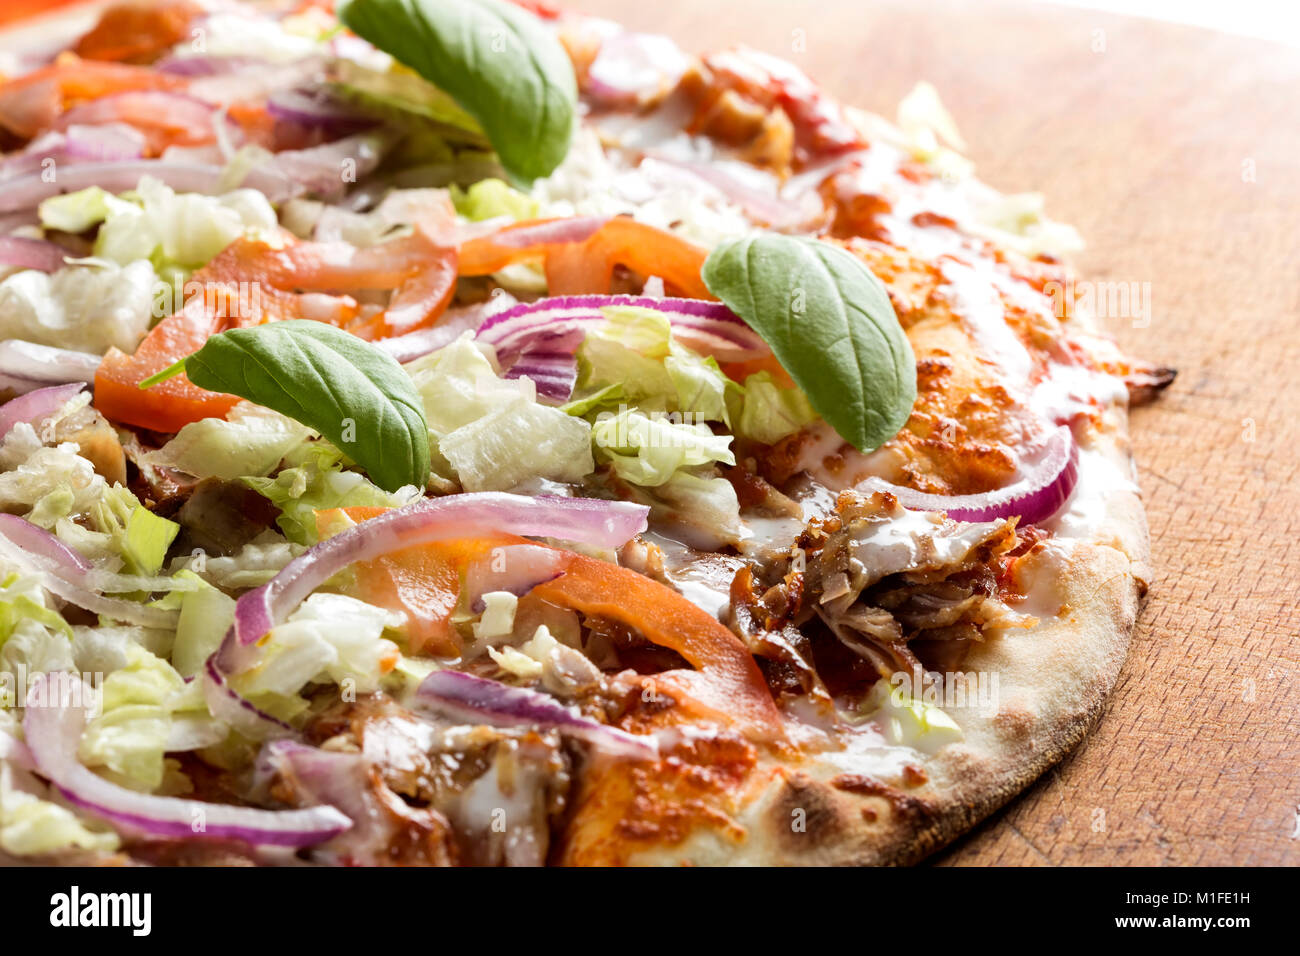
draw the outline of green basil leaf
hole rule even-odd
[[[431,469],[428,429],[422,401],[410,377],[392,357],[374,346],[336,327],[308,320],[287,320],[215,334],[194,354],[141,383],[143,388],[182,372],[199,388],[235,395],[284,414],[320,432],[359,465],[380,488],[392,492],[405,485],[425,486]]]
[[[339,6],[338,17],[347,27],[445,91],[482,126],[507,172],[524,183],[549,174],[562,161],[570,145],[576,113],[576,82],[570,60],[558,40],[530,13],[504,0],[347,0]]]
[[[840,247],[813,239],[773,234],[762,234],[719,245],[705,262],[701,275],[709,290],[746,321],[767,342],[782,365],[807,396],[813,408],[846,440],[861,451],[873,450],[896,435],[908,419],[916,396],[915,358],[883,285],[861,260]]]

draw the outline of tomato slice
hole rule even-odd
[[[524,539],[508,534],[480,538],[450,540],[396,550],[372,560],[352,565],[353,582],[345,591],[368,603],[405,614],[408,621],[404,628],[410,653],[453,658],[461,652],[461,638],[450,621],[460,599],[462,575],[470,563],[484,557],[495,547],[529,543]],[[316,511],[317,527],[323,535],[328,530],[337,531],[383,513],[388,509],[380,507],[352,507]]]
[[[215,142],[214,108],[200,101],[165,91],[139,90],[112,94],[72,107],[57,118],[50,128],[62,130],[73,124],[95,125],[116,122],[128,124],[145,136],[146,155],[157,156],[170,146],[192,147]]]
[[[658,276],[663,279],[669,295],[700,299],[714,299],[699,275],[708,251],[671,233],[625,217],[616,217],[608,221],[582,242],[549,242],[521,245],[509,241],[512,233],[545,225],[558,220],[536,220],[514,224],[494,234],[465,242],[460,248],[460,274],[465,275],[488,275],[516,262],[540,259],[544,261],[550,295],[606,294],[610,292],[615,268],[621,265],[645,277]]]
[[[634,571],[601,560],[570,553],[563,575],[532,588],[530,595],[552,603],[631,627],[655,644],[676,651],[697,669],[696,673],[674,671],[654,676],[649,682],[660,682],[684,692],[694,708],[764,733],[780,735],[780,719],[760,670],[741,641],[715,618],[669,588]]]
[[[740,724],[768,736],[780,736],[780,719],[763,676],[743,643],[719,621],[666,586],[629,569],[577,553],[562,551],[560,576],[531,588],[528,597],[630,627],[656,645],[674,650],[696,668],[696,672],[670,671],[647,679],[683,693],[686,705],[713,717]],[[485,557],[492,549],[509,545],[546,546],[512,535],[454,540],[396,550],[371,561],[354,564],[356,597],[407,614],[411,651],[451,656],[460,652],[460,642],[449,619],[459,599],[461,575],[471,562]],[[379,515],[388,509],[357,507],[316,512],[321,532]]]
[[[30,139],[48,128],[64,110],[77,103],[119,93],[144,90],[181,90],[185,85],[184,79],[134,65],[83,60],[71,54],[63,54],[53,64],[0,84],[0,124],[21,138]]]
[[[700,275],[708,251],[665,231],[625,217],[618,217],[610,220],[584,243],[555,247],[546,257],[546,269],[549,295],[604,294],[610,293],[615,267],[623,266],[644,277],[657,276],[662,278],[668,295],[698,299],[713,299]]]
[[[200,349],[210,336],[232,328],[300,317],[330,323],[370,341],[432,325],[449,305],[457,277],[455,248],[441,246],[419,229],[408,236],[364,249],[341,243],[289,242],[282,246],[243,237],[232,243],[186,283],[186,307],[157,324],[131,356],[114,349],[106,355],[96,375],[96,408],[111,420],[168,433],[204,417],[223,416],[238,399],[198,388],[182,374],[143,391],[138,383]],[[395,289],[388,308],[372,315],[363,315],[357,301],[344,291],[370,291]]]
[[[183,425],[208,417],[223,417],[239,399],[234,396],[208,391],[195,386],[183,373],[147,389],[138,388],[141,381],[198,350],[210,336],[222,330],[222,322],[211,309],[204,308],[201,299],[159,323],[142,341],[132,356],[113,348],[105,355],[95,375],[94,404],[99,412],[110,420],[168,433],[178,431]]]
[[[93,29],[80,38],[74,49],[78,56],[92,60],[134,63],[147,63],[157,58],[186,37],[189,25],[204,9],[192,0],[157,0],[153,2],[130,0],[106,9]]]

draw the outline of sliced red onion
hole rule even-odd
[[[648,155],[644,162],[651,163],[657,162],[677,169],[713,187],[725,198],[739,206],[751,220],[776,229],[793,229],[805,224],[813,217],[822,214],[825,205],[818,199],[814,204],[816,208],[778,194],[765,192],[747,183],[723,165],[676,159],[665,154],[656,152]]]
[[[586,92],[595,99],[608,105],[630,105],[649,101],[670,91],[690,66],[690,58],[667,36],[623,31],[604,39],[588,71]]]
[[[396,550],[449,539],[480,537],[493,531],[554,538],[605,548],[617,548],[646,528],[648,507],[621,501],[543,496],[534,498],[505,493],[483,492],[421,500],[370,519],[325,540],[290,562],[273,580],[239,598],[232,634],[237,645],[248,646],[260,640],[321,584],[355,562],[370,560]]]
[[[69,124],[64,131],[66,155],[71,159],[88,162],[107,162],[141,158],[146,145],[143,135],[132,126],[117,121],[88,126]]]
[[[33,172],[43,172],[50,161],[57,164],[70,165],[87,162],[109,162],[139,158],[143,154],[145,143],[143,135],[125,123],[112,122],[96,125],[70,124],[64,131],[54,130],[44,133],[20,151],[0,160],[0,181]]]
[[[305,191],[326,196],[332,196],[341,193],[349,183],[360,179],[374,171],[391,143],[391,137],[377,132],[368,132],[346,137],[329,143],[298,150],[288,150],[277,153],[261,168],[269,169]],[[344,170],[349,169],[349,177],[345,179]]]
[[[215,108],[212,104],[184,93],[158,90],[139,90],[107,95],[74,106],[60,115],[52,128],[62,131],[73,125],[93,126],[101,124],[122,122],[119,103],[127,100],[155,111],[158,116],[185,126],[202,127],[210,125]]]
[[[341,134],[353,133],[376,126],[378,122],[374,117],[358,112],[355,107],[348,106],[324,90],[289,89],[275,92],[268,98],[267,107],[268,113],[279,120],[310,128]]]
[[[26,744],[4,731],[0,731],[0,761],[7,761],[25,770],[33,769],[34,765],[31,753]]]
[[[616,548],[646,528],[648,507],[625,502],[551,497],[530,498],[506,493],[476,493],[421,500],[360,523],[324,541],[293,560],[270,582],[243,595],[236,604],[235,622],[205,668],[205,697],[218,716],[260,738],[280,735],[287,726],[236,694],[226,679],[248,667],[258,657],[260,639],[280,623],[321,584],[355,562],[369,560],[389,552],[442,540],[477,537],[495,532],[556,538],[604,548]]]
[[[206,661],[201,689],[205,700],[213,716],[249,738],[256,740],[277,739],[293,735],[295,731],[290,725],[262,710],[231,688],[225,674],[217,664],[215,653]]]
[[[559,219],[523,227],[507,227],[492,237],[492,244],[502,248],[524,248],[554,244],[582,242],[594,235],[608,220],[604,217],[574,217]]]
[[[38,430],[41,423],[62,408],[86,387],[81,382],[43,388],[32,391],[11,400],[0,407],[0,442],[20,422],[28,423]]]
[[[539,545],[515,545],[504,547],[498,551],[474,562],[466,569],[464,591],[472,612],[481,613],[485,606],[482,595],[494,592],[508,592],[521,598],[535,587],[559,577],[563,572],[566,556],[564,551]]]
[[[505,373],[507,379],[529,378],[533,381],[541,398],[558,403],[565,402],[570,398],[577,379],[576,353],[585,337],[585,332],[580,327],[551,332],[543,331],[524,341],[518,351],[513,353],[513,360]]]
[[[1021,479],[1006,487],[987,493],[956,496],[933,495],[894,485],[874,477],[867,479],[858,486],[860,490],[890,492],[904,507],[914,510],[945,512],[954,520],[973,522],[1019,517],[1022,524],[1037,523],[1055,514],[1070,496],[1078,480],[1078,450],[1069,426],[1060,426],[1052,432]]]
[[[72,675],[41,675],[34,678],[24,714],[24,732],[37,772],[48,779],[69,802],[126,829],[156,837],[186,839],[234,839],[257,845],[300,847],[322,842],[352,827],[352,821],[337,809],[323,805],[306,809],[278,811],[219,804],[175,797],[165,797],[129,790],[100,777],[81,764],[76,753],[88,719],[84,695],[95,693],[83,684],[81,692],[75,689]]]
[[[114,619],[152,628],[175,628],[179,611],[152,607],[133,601],[105,596],[104,590],[142,590],[163,582],[157,579],[100,573],[79,554],[66,546],[54,535],[18,516],[0,513],[0,552],[21,565],[30,566],[42,573],[42,586],[67,602]]]
[[[517,300],[501,289],[485,302],[463,307],[449,308],[434,326],[401,335],[379,340],[373,343],[389,354],[400,363],[410,362],[448,345],[466,331],[476,331],[489,316],[513,306]]]
[[[744,361],[768,355],[768,347],[754,331],[723,304],[700,300],[638,296],[584,295],[547,298],[516,306],[487,319],[479,329],[477,339],[493,346],[507,377],[532,377],[544,397],[562,402],[569,397],[576,377],[576,352],[587,330],[607,321],[604,308],[630,306],[651,309],[667,315],[675,334],[690,346],[725,361]]]
[[[57,244],[50,241],[12,236],[0,237],[0,268],[16,266],[25,269],[33,269],[48,273],[56,270],[62,266],[67,251]]]
[[[0,213],[18,212],[35,206],[49,197],[94,186],[116,193],[135,189],[143,176],[152,176],[179,192],[217,193],[226,190],[224,167],[215,165],[177,162],[166,160],[141,159],[121,162],[79,164],[62,169],[54,182],[46,181],[38,171],[0,182]],[[282,202],[292,194],[290,183],[283,173],[274,168],[258,167],[249,172],[242,185],[260,190],[273,203]]]
[[[7,387],[20,395],[46,385],[70,382],[91,383],[102,360],[100,356],[11,339],[0,341],[0,387]]]
[[[549,727],[585,741],[608,754],[642,760],[656,760],[659,754],[657,742],[653,738],[635,735],[580,715],[545,693],[519,687],[512,687],[496,681],[450,670],[432,672],[419,686],[415,694],[415,700],[453,719],[506,727]]]
[[[265,61],[250,57],[229,56],[225,57],[209,56],[171,56],[152,64],[155,70],[172,75],[194,77],[235,75],[253,66],[264,64]]]

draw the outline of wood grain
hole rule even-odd
[[[1078,261],[1087,279],[1150,283],[1151,321],[1126,319],[1107,323],[1126,351],[1179,368],[1179,379],[1158,403],[1133,413],[1134,442],[1150,524],[1157,575],[1109,709],[1084,744],[1020,798],[938,859],[942,864],[1300,864],[1300,405],[1300,52],[1201,30],[1083,11],[996,3],[731,0],[580,0],[579,9],[674,37],[689,50],[701,51],[741,42],[790,58],[843,100],[891,115],[900,97],[920,78],[934,82],[957,119],[983,178],[1005,191],[1042,191],[1051,215],[1077,225],[1090,244]]]

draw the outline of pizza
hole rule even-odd
[[[1080,240],[1032,195],[1003,195],[979,181],[934,87],[918,85],[889,120],[837,102],[792,64],[746,47],[689,55],[673,41],[537,2],[127,0],[48,23],[0,57],[0,794],[0,852],[7,863],[189,865],[862,865],[918,862],[1003,804],[1081,740],[1115,682],[1150,574],[1146,528],[1127,433],[1127,408],[1168,386],[1174,371],[1124,356],[1101,328],[1068,261]]]

